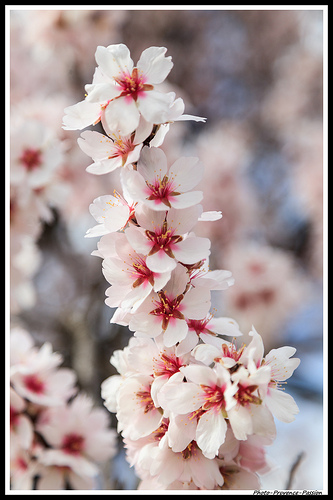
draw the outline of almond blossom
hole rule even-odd
[[[154,147],[144,147],[137,165],[137,170],[129,170],[122,173],[123,182],[133,199],[141,200],[148,206],[154,210],[165,210],[172,207],[177,208],[186,208],[194,205],[198,203],[202,200],[202,192],[198,191],[188,192],[202,179],[203,167],[197,158],[180,158],[174,162],[172,166],[168,168],[166,157],[162,150]]]
[[[193,233],[189,233],[197,221],[201,211],[200,204],[195,206],[180,210],[172,208],[165,214],[165,212],[152,210],[145,206],[136,211],[136,217],[139,227],[130,226],[124,231],[129,242],[137,252],[147,256],[146,262],[148,267],[153,271],[158,272],[163,272],[172,271],[177,266],[177,260],[185,264],[194,264],[208,257],[210,253],[210,240],[206,238],[196,237]]]
[[[90,204],[89,209],[90,213],[99,224],[87,230],[85,237],[94,237],[118,231],[125,228],[130,220],[134,217],[137,203],[127,197],[127,199],[115,190],[113,195],[104,195],[97,198]]]
[[[58,473],[63,479],[55,477],[54,480],[64,482],[68,468],[81,478],[97,476],[98,470],[97,463],[104,461],[114,454],[116,436],[114,431],[107,428],[107,415],[100,408],[93,408],[92,400],[81,392],[71,403],[64,407],[49,408],[39,416],[36,426],[37,430],[52,448],[44,450],[39,456],[39,460],[44,465],[58,465]]]
[[[69,486],[73,489],[94,489],[96,478],[100,471],[98,464],[111,458],[116,452],[116,432],[108,427],[109,423],[108,416],[102,408],[93,408],[93,401],[87,396],[81,393],[75,396],[79,389],[73,385],[76,378],[74,371],[67,368],[58,368],[63,359],[60,354],[53,352],[49,342],[37,349],[30,334],[24,328],[16,327],[11,330],[10,409],[10,433],[11,487],[16,490],[37,488],[43,490],[65,489]]]
[[[185,292],[188,281],[186,269],[179,263],[172,273],[170,279],[162,290],[156,292],[152,292],[150,296],[137,310],[129,319],[129,326],[130,330],[135,331],[136,335],[150,337],[154,338],[163,333],[163,342],[166,347],[170,347],[183,340],[186,336],[188,332],[187,319],[198,319],[206,315],[210,307],[210,294],[209,290],[191,289]]]
[[[141,114],[147,122],[159,124],[167,121],[168,111],[174,100],[174,93],[165,94],[156,90],[154,86],[163,82],[172,68],[173,64],[170,56],[165,58],[166,48],[160,47],[151,47],[143,51],[135,68],[129,49],[123,44],[116,44],[106,47],[98,46],[95,55],[98,66],[92,85],[86,85],[87,96],[86,100],[64,110],[67,115],[64,119],[65,128],[82,128],[99,120],[103,112],[102,122],[107,124],[107,129],[125,136],[130,134],[137,128]]]
[[[115,251],[113,255],[110,255],[103,260],[103,273],[106,279],[112,286],[105,291],[108,298],[105,302],[111,307],[120,307],[125,310],[131,310],[133,313],[149,295],[153,289],[156,293],[163,288],[170,279],[170,272],[160,273],[154,272],[146,266],[146,256],[136,253],[128,242],[125,234],[117,233],[112,236],[116,236],[115,243]],[[107,251],[110,252],[110,246]]]
[[[102,257],[102,271],[110,286],[106,291],[106,304],[115,309],[110,322],[126,326],[134,333],[126,348],[115,350],[110,361],[119,373],[104,380],[101,387],[105,406],[117,415],[118,430],[123,436],[128,461],[148,489],[216,489],[259,488],[258,472],[268,470],[264,448],[274,440],[276,431],[273,414],[286,422],[292,421],[298,409],[292,397],[281,392],[279,387],[298,365],[293,348],[287,347],[274,350],[265,357],[261,336],[252,328],[250,345],[235,346],[236,337],[242,335],[237,322],[229,317],[216,317],[211,305],[214,291],[227,289],[235,283],[232,273],[226,270],[209,270],[210,242],[209,238],[197,237],[193,230],[197,222],[218,221],[223,216],[220,211],[202,212],[202,191],[193,191],[202,178],[204,165],[196,157],[180,157],[170,165],[164,152],[158,149],[173,122],[183,120],[204,121],[204,118],[184,115],[184,102],[172,92],[162,93],[160,85],[168,75],[173,64],[164,47],[151,47],[143,51],[136,67],[125,44],[98,46],[95,55],[97,65],[92,84],[85,87],[87,93],[84,100],[65,109],[64,129],[81,129],[100,122],[106,135],[88,130],[78,140],[80,146],[94,161],[87,169],[90,173],[103,174],[118,170],[122,192],[97,197],[88,209],[99,225],[88,230],[86,236],[101,236],[93,255]],[[41,430],[47,438],[48,430],[57,449],[52,451],[59,464],[70,460],[71,470],[79,474],[80,462],[89,477],[85,445],[87,437],[79,428],[52,432],[46,421]],[[224,336],[234,337],[231,343]]]

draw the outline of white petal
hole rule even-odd
[[[214,221],[218,220],[222,218],[222,212],[220,211],[206,211],[208,212],[203,212],[199,218],[198,221]]]
[[[203,455],[212,460],[218,453],[219,447],[224,443],[227,429],[227,424],[221,412],[209,411],[202,415],[198,423],[196,434],[196,442],[202,451]]]
[[[239,440],[246,440],[248,435],[253,433],[253,429],[252,420],[250,409],[245,408],[238,403],[235,407],[231,408],[228,412],[228,416],[235,438]]]
[[[224,317],[218,317],[220,318],[213,317],[207,325],[207,328],[211,330],[215,333],[222,335],[232,336],[236,337],[242,335],[242,333],[239,329],[239,325],[232,318]]]
[[[84,153],[85,153],[96,161],[96,160],[107,159],[110,154],[113,147],[113,141],[108,137],[102,134],[95,131],[85,130],[87,131],[82,132],[81,137],[77,139],[78,144]]]
[[[204,170],[203,164],[195,157],[181,157],[173,163],[173,164],[170,168],[169,174],[170,178],[174,179],[175,183],[181,187],[181,192],[188,191],[194,187],[199,183],[202,178]]]
[[[167,161],[165,153],[160,149],[153,147],[150,148],[146,146],[142,149],[141,153],[137,168],[138,172],[142,175],[144,179],[150,183],[153,183],[157,176],[161,179],[166,175],[167,171]]]
[[[208,289],[196,288],[191,288],[185,295],[183,300],[181,304],[181,310],[185,315],[189,319],[201,319],[205,318],[210,308],[211,303],[210,300],[210,292]]]
[[[142,93],[138,98],[137,105],[141,113],[145,120],[151,123],[157,124],[166,123],[169,107],[173,100],[173,93],[163,94],[159,92],[154,90],[150,90]]]
[[[108,47],[98,46],[95,53],[95,58],[97,63],[105,74],[110,78],[119,77],[123,73],[127,73],[131,74],[133,67],[133,62],[130,56],[130,52],[127,46],[123,44],[115,44],[113,45],[109,45]]]
[[[211,243],[209,239],[195,236],[189,237],[182,241],[177,244],[173,250],[175,256],[179,262],[183,262],[185,264],[194,264],[200,261],[200,260],[207,259],[210,253],[210,247]]]
[[[122,166],[122,158],[120,157],[115,157],[117,158],[113,158],[105,160],[98,161],[94,163],[93,163],[86,168],[86,171],[92,174],[97,175],[102,175],[108,173],[109,173]]]
[[[199,398],[201,391],[196,384],[191,383],[175,382],[172,376],[169,380],[162,388],[159,395],[159,401],[162,407],[180,415],[190,413],[200,408],[202,404],[202,400]]]
[[[104,119],[107,124],[107,128],[114,133],[123,136],[129,135],[138,127],[140,116],[138,109],[134,100],[130,97],[120,97],[110,102],[104,112]]]
[[[169,73],[173,66],[171,56],[165,57],[167,49],[163,47],[149,47],[143,51],[137,64],[137,68],[142,71],[147,80],[146,79],[147,83],[152,84],[158,84],[163,82]]]
[[[168,435],[168,442],[170,446],[174,452],[179,452],[184,450],[188,445],[191,441],[195,439],[196,430],[197,424],[196,419],[190,419],[185,415],[177,415],[171,414],[169,418]]]
[[[197,221],[202,209],[202,205],[198,205],[191,207],[180,210],[173,208],[170,209],[167,215],[167,220],[169,227],[174,228],[177,235],[178,234],[184,234],[192,230]]]
[[[130,195],[132,199],[139,201],[145,199],[147,195],[147,186],[144,178],[138,171],[132,170],[122,169],[121,174],[121,178],[122,184]]]
[[[187,334],[184,340],[183,340],[177,345],[176,350],[176,354],[178,357],[183,355],[189,352],[197,345],[198,341],[198,335],[192,330],[188,330]]]
[[[266,405],[276,418],[283,422],[289,423],[295,420],[295,415],[299,413],[299,409],[292,396],[285,392],[274,388],[269,388],[269,392],[264,401]]]
[[[102,83],[98,84],[91,84],[85,85],[85,89],[87,93],[86,102],[90,102],[103,104],[116,97],[121,93],[120,89],[111,83]]]
[[[177,263],[176,260],[168,256],[163,250],[159,250],[159,251],[153,254],[154,255],[147,256],[146,261],[148,268],[155,272],[160,273],[164,273],[172,271],[176,267]]]
[[[99,103],[90,103],[85,100],[71,106],[64,108],[65,115],[63,118],[63,129],[67,130],[71,130],[82,129],[98,121],[99,121],[101,108]]]
[[[144,255],[148,254],[150,250],[152,245],[151,244],[144,234],[140,229],[130,226],[125,230],[125,234],[128,241],[135,251]]]
[[[187,193],[183,193],[179,195],[173,197],[169,197],[169,200],[170,204],[173,208],[180,209],[188,208],[201,202],[203,198],[203,193],[200,191],[194,191]]]
[[[130,320],[129,327],[131,331],[139,331],[149,337],[154,338],[162,332],[162,324],[160,319],[155,316],[144,313],[135,313]]]
[[[210,367],[197,365],[188,365],[180,368],[181,373],[185,376],[187,380],[195,383],[199,386],[202,385],[211,386],[215,386],[217,382],[217,375]]]
[[[176,318],[172,318],[169,322],[167,328],[164,333],[164,343],[166,347],[170,347],[175,345],[176,343],[181,341],[185,338],[188,331],[188,327],[186,321]]]

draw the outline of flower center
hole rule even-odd
[[[120,156],[123,157],[124,164],[125,163],[129,152],[133,151],[135,147],[135,146],[131,138],[122,137],[118,136],[120,137],[116,137],[113,143],[113,151],[109,157],[108,155],[108,159],[116,158]]]
[[[80,454],[82,452],[84,445],[84,437],[80,435],[75,433],[71,433],[71,434],[66,435],[63,440],[62,447],[63,451],[69,454],[76,455]]]
[[[146,389],[137,392],[136,395],[139,400],[140,404],[144,409],[144,414],[145,414],[155,409],[155,408],[151,395],[150,388],[146,388]]]
[[[202,406],[202,410],[209,410],[213,409],[217,412],[221,410],[225,410],[224,387],[214,386],[216,387],[201,385],[204,392],[205,401]]]
[[[261,399],[257,396],[252,393],[259,387],[256,385],[250,385],[246,386],[241,384],[238,384],[238,389],[235,395],[234,396],[241,405],[242,406],[247,406],[251,403],[257,404],[261,404]]]
[[[173,299],[168,298],[163,290],[158,292],[159,301],[153,301],[157,307],[149,313],[157,316],[162,317],[162,329],[165,330],[167,329],[169,322],[172,318],[181,319],[185,319],[184,315],[179,311],[180,304],[185,295],[182,294]]]
[[[147,229],[145,232],[149,240],[153,242],[153,245],[148,255],[152,255],[161,250],[163,250],[169,257],[174,258],[174,255],[172,251],[173,246],[178,242],[182,241],[183,237],[179,235],[174,235],[174,228],[168,228],[167,222],[164,221],[161,228],[157,227],[154,232]]]
[[[162,180],[158,177],[155,179],[154,184],[150,184],[147,180],[146,183],[149,189],[149,193],[148,200],[152,200],[159,204],[159,203],[163,203],[170,208],[172,207],[168,198],[176,196],[181,193],[174,191],[174,184],[172,180],[170,182],[168,176],[165,175]]]
[[[180,367],[183,366],[182,360],[174,355],[167,355],[166,353],[162,353],[158,358],[154,358],[154,374],[157,378],[157,376],[165,376],[169,378],[174,374],[178,372]]]
[[[147,266],[145,260],[138,255],[132,263],[132,270],[131,277],[136,279],[133,284],[133,289],[148,281],[154,287],[154,274]]]
[[[136,101],[139,96],[144,92],[153,89],[153,86],[144,83],[145,79],[142,73],[139,73],[138,68],[133,68],[131,75],[123,73],[120,77],[114,79],[121,88],[121,93],[119,97],[124,97],[129,96]]]
[[[37,168],[41,165],[41,151],[38,149],[26,148],[23,152],[19,159],[19,160],[24,166],[27,170],[27,171],[31,171]]]
[[[181,453],[182,456],[184,460],[186,460],[192,457],[192,456],[195,457],[197,453],[197,445],[196,441],[192,440],[188,445]]]
[[[24,383],[27,389],[32,392],[38,394],[40,394],[44,392],[45,386],[44,382],[35,374],[31,374],[24,377]]]

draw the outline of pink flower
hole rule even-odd
[[[170,277],[171,272],[161,273],[157,273],[148,268],[146,264],[146,257],[134,251],[128,242],[125,234],[114,234],[115,238],[115,251],[114,255],[108,257],[103,260],[103,273],[108,282],[113,286],[106,290],[108,297],[105,302],[111,307],[115,307],[119,306],[126,310],[130,310],[135,311],[148,296],[152,290],[157,292],[165,286]]]
[[[113,195],[104,195],[97,198],[90,204],[89,209],[90,213],[99,224],[87,230],[85,237],[95,237],[118,231],[125,228],[130,220],[134,217],[135,213],[136,202],[128,198],[126,199],[115,190]]]
[[[181,374],[186,377],[187,383],[183,382],[180,376],[174,376],[164,386],[160,395],[160,399],[162,406],[176,414],[187,415],[189,420],[198,420],[195,432],[195,440],[205,456],[211,459],[216,456],[220,447],[224,442],[227,429],[227,424],[225,419],[228,417],[230,409],[236,405],[236,401],[234,395],[237,389],[231,382],[229,371],[224,368],[220,365],[216,366],[214,370],[209,367],[197,365],[190,365],[179,369]]]
[[[155,406],[151,394],[151,385],[153,381],[153,377],[143,374],[136,374],[125,379],[119,387],[117,394],[117,415],[118,425],[117,430],[125,437],[134,440],[150,435],[153,432],[160,426],[163,416],[163,411]]]
[[[126,229],[125,233],[130,244],[137,252],[147,256],[146,261],[148,267],[155,272],[165,272],[173,270],[177,264],[177,260],[185,264],[194,264],[208,257],[210,253],[210,239],[197,237],[192,234],[188,234],[196,223],[201,212],[201,205],[195,206],[180,210],[172,208],[165,215],[165,212],[152,210],[145,206],[140,210],[136,210],[136,217],[138,224],[142,227],[130,227]]]
[[[179,343],[177,347],[177,354],[181,355],[182,354],[191,351],[197,344],[200,338],[204,342],[210,343],[218,335],[224,335],[236,337],[242,335],[236,322],[232,318],[222,317],[215,318],[213,314],[209,314],[201,319],[191,319],[187,321],[189,330],[186,339]]]
[[[154,210],[160,210],[164,211],[172,207],[181,209],[189,207],[199,203],[202,199],[202,192],[198,191],[188,192],[202,179],[203,167],[197,158],[192,157],[186,158],[180,158],[168,169],[166,156],[162,150],[152,147],[153,148],[144,147],[141,153],[137,166],[137,170],[128,170],[122,172],[123,183],[133,199],[141,201]]]
[[[105,461],[116,454],[116,434],[114,430],[108,428],[109,420],[103,409],[93,407],[91,398],[80,393],[68,406],[49,408],[39,416],[36,426],[37,430],[52,449],[46,448],[39,456],[40,462],[46,466],[58,466],[58,472],[62,475],[67,473],[68,469],[83,478],[95,477],[99,470],[96,463]],[[53,478],[58,482],[61,478]]]
[[[144,462],[145,468],[148,468],[150,475],[154,477],[165,489],[171,484],[178,481],[188,483],[193,482],[197,487],[210,490],[215,488],[218,485],[222,486],[224,481],[223,477],[219,469],[217,461],[206,458],[195,441],[190,442],[186,448],[180,452],[175,452],[170,449],[165,442],[159,446],[147,445],[142,451],[141,462]]]
[[[32,347],[29,342],[27,332],[15,331],[11,332],[11,341],[13,348],[10,380],[12,385],[17,393],[22,397],[36,404],[50,406],[57,405],[61,405],[71,397],[77,390],[74,386],[76,380],[76,376],[73,370],[66,368],[58,368],[62,360],[62,356],[53,352],[51,344],[46,343],[39,349]],[[22,337],[24,342],[22,351],[20,352],[21,346],[17,345]],[[17,351],[15,354],[15,347]]]
[[[11,387],[10,389],[10,422],[11,440],[15,440],[18,444],[18,446],[24,449],[29,449],[32,444],[33,436],[33,427],[32,422],[24,413],[26,409],[27,405],[24,399],[19,396]]]
[[[188,281],[186,269],[179,263],[172,273],[170,279],[163,289],[158,292],[152,292],[150,297],[138,308],[137,312],[129,317],[129,327],[132,331],[136,331],[138,336],[152,337],[154,338],[163,333],[163,342],[166,347],[171,347],[185,338],[188,332],[187,318],[199,319],[207,314],[210,306],[210,294],[209,290],[191,289],[185,292]]]
[[[264,358],[264,349],[263,342],[261,337],[253,326],[249,334],[252,338],[251,342],[243,352],[240,360],[248,366],[253,374],[260,366],[271,370],[268,384],[259,387],[259,393],[265,404],[276,418],[284,422],[292,422],[299,411],[298,407],[291,395],[280,389],[280,387],[293,373],[300,363],[300,358],[290,358],[295,354],[296,349],[292,347],[286,346],[276,349],[272,349]]]
[[[78,144],[83,151],[95,161],[86,168],[87,172],[99,175],[109,173],[120,167],[124,167],[129,164],[135,162],[139,159],[142,143],[137,142],[136,138],[131,135],[127,136],[122,136],[113,134],[109,137],[97,132],[87,130],[83,132],[78,140]]]
[[[95,75],[93,85],[86,85],[87,95],[86,100],[65,109],[64,125],[68,128],[82,128],[99,120],[103,112],[102,122],[107,124],[106,130],[126,136],[132,133],[138,126],[141,114],[147,122],[159,124],[167,121],[169,108],[174,101],[174,93],[164,94],[156,90],[154,86],[163,82],[172,68],[173,64],[170,57],[165,57],[166,49],[162,47],[151,47],[143,51],[135,68],[128,48],[123,44],[118,44],[106,47],[98,46],[95,56],[99,71]]]

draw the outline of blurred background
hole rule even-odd
[[[84,99],[84,85],[91,82],[96,64],[94,54],[97,46],[123,42],[128,46],[135,64],[144,49],[153,45],[166,47],[175,64],[164,87],[185,100],[185,112],[207,117],[207,123],[179,122],[172,125],[162,147],[171,163],[180,156],[198,156],[205,165],[205,176],[199,187],[204,193],[204,210],[222,210],[221,221],[196,224],[195,233],[212,240],[211,269],[229,269],[235,278],[235,285],[225,292],[214,292],[213,303],[219,315],[232,316],[239,324],[247,344],[252,323],[263,337],[266,351],[285,345],[295,346],[302,362],[288,383],[287,389],[299,405],[300,413],[292,424],[277,423],[277,440],[266,450],[273,464],[272,472],[262,477],[263,489],[286,488],[292,466],[302,453],[291,484],[292,489],[323,489],[323,423],[322,400],[323,376],[323,10],[297,10],[10,10],[10,124],[11,128],[10,215],[11,257],[10,261],[11,325],[22,324],[33,336],[38,346],[48,341],[65,356],[65,364],[77,372],[80,386],[101,406],[100,383],[116,371],[108,362],[113,351],[127,345],[131,333],[124,327],[109,324],[113,311],[104,304],[105,290],[109,286],[102,275],[100,259],[89,254],[96,248],[97,240],[84,238],[86,230],[96,224],[87,208],[94,198],[111,193],[119,184],[119,171],[103,176],[93,176],[85,171],[91,160],[81,151],[76,142],[80,132],[61,130],[63,108]],[[102,489],[135,489],[138,481],[127,464],[119,441],[119,454],[104,470],[98,486]],[[38,159],[21,155],[26,144],[34,145],[41,140],[51,163],[45,178],[28,180],[17,167],[21,160],[28,166]]]

